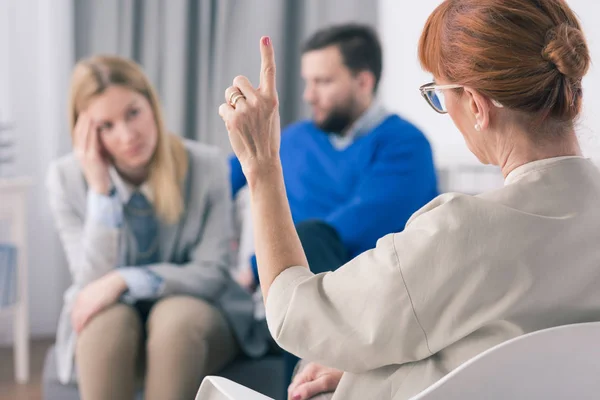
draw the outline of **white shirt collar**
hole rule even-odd
[[[114,166],[109,166],[109,175],[112,182],[114,186],[118,196],[122,204],[127,204],[135,191],[139,191],[143,195],[144,195],[149,202],[153,204],[154,197],[150,186],[147,181],[138,187],[127,182],[121,177]]]

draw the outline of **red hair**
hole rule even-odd
[[[419,44],[419,57],[422,67],[436,77],[474,88],[490,98],[498,101],[508,108],[534,115],[542,121],[551,120],[572,123],[581,111],[582,93],[581,80],[589,69],[590,59],[588,47],[576,15],[563,0],[446,0],[431,14],[425,25]]]

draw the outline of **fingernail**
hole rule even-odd
[[[295,394],[292,398],[292,400],[301,400],[301,397],[298,393],[296,396]]]
[[[263,44],[266,46],[270,46],[271,41],[269,37],[264,37],[263,40]],[[293,400],[297,400],[295,397]],[[299,400],[299,397],[298,398]]]

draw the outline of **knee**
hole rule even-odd
[[[137,313],[132,307],[124,304],[115,304],[99,313],[91,319],[78,336],[76,350],[77,357],[84,357],[88,354],[101,352],[104,356],[108,356],[130,352],[135,352],[141,339],[141,322]]]
[[[196,346],[201,347],[207,340],[216,325],[223,323],[221,314],[211,305],[199,299],[183,296],[174,296],[159,301],[153,308],[149,315],[148,326],[147,348],[148,352],[163,351],[178,345]]]

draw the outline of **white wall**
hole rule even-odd
[[[0,124],[9,122],[8,120],[10,112],[10,95],[6,89],[9,85],[9,76],[10,72],[9,68],[9,64],[3,56],[0,60],[0,88],[5,88],[0,90]],[[9,15],[5,10],[8,4],[0,3],[0,52],[4,53],[9,48],[10,44],[8,37],[9,29]]]
[[[9,119],[14,122],[17,161],[14,167],[15,174],[32,177],[34,182],[28,200],[29,282],[31,332],[33,336],[54,335],[67,274],[47,203],[44,181],[49,163],[68,148],[69,136],[66,124],[66,103],[67,83],[72,63],[71,5],[71,0],[0,0],[0,11],[8,21],[8,51],[1,56],[8,64],[11,79],[1,90],[9,93],[11,101]],[[7,342],[12,331],[9,321],[0,321],[0,342]]]
[[[432,78],[421,70],[417,57],[417,46],[419,37],[427,18],[442,0],[421,0],[412,2],[395,0],[380,0],[379,9],[380,31],[384,53],[384,75],[382,83],[382,99],[386,105],[414,123],[424,131],[432,142],[438,167],[452,167],[458,165],[475,165],[479,162],[467,149],[460,134],[454,126],[449,116],[436,114],[421,97],[418,89],[421,84],[429,82]],[[597,134],[600,130],[600,99],[593,88],[600,88],[600,66],[596,65],[591,70],[584,82],[584,112],[578,131],[585,155],[589,157],[600,158],[600,139]],[[600,54],[600,26],[597,22],[597,17],[600,13],[600,2],[593,0],[570,0],[569,4],[581,18],[584,30],[588,38],[593,60]]]
[[[593,159],[598,163],[600,160],[600,99],[597,94],[600,87],[600,64],[594,64],[600,56],[600,24],[598,24],[598,15],[600,15],[600,2],[593,0],[569,0],[568,3],[578,15],[582,23],[584,32],[587,38],[592,58],[592,65],[590,71],[584,80],[584,111],[578,129],[578,133],[583,149],[585,155]]]

